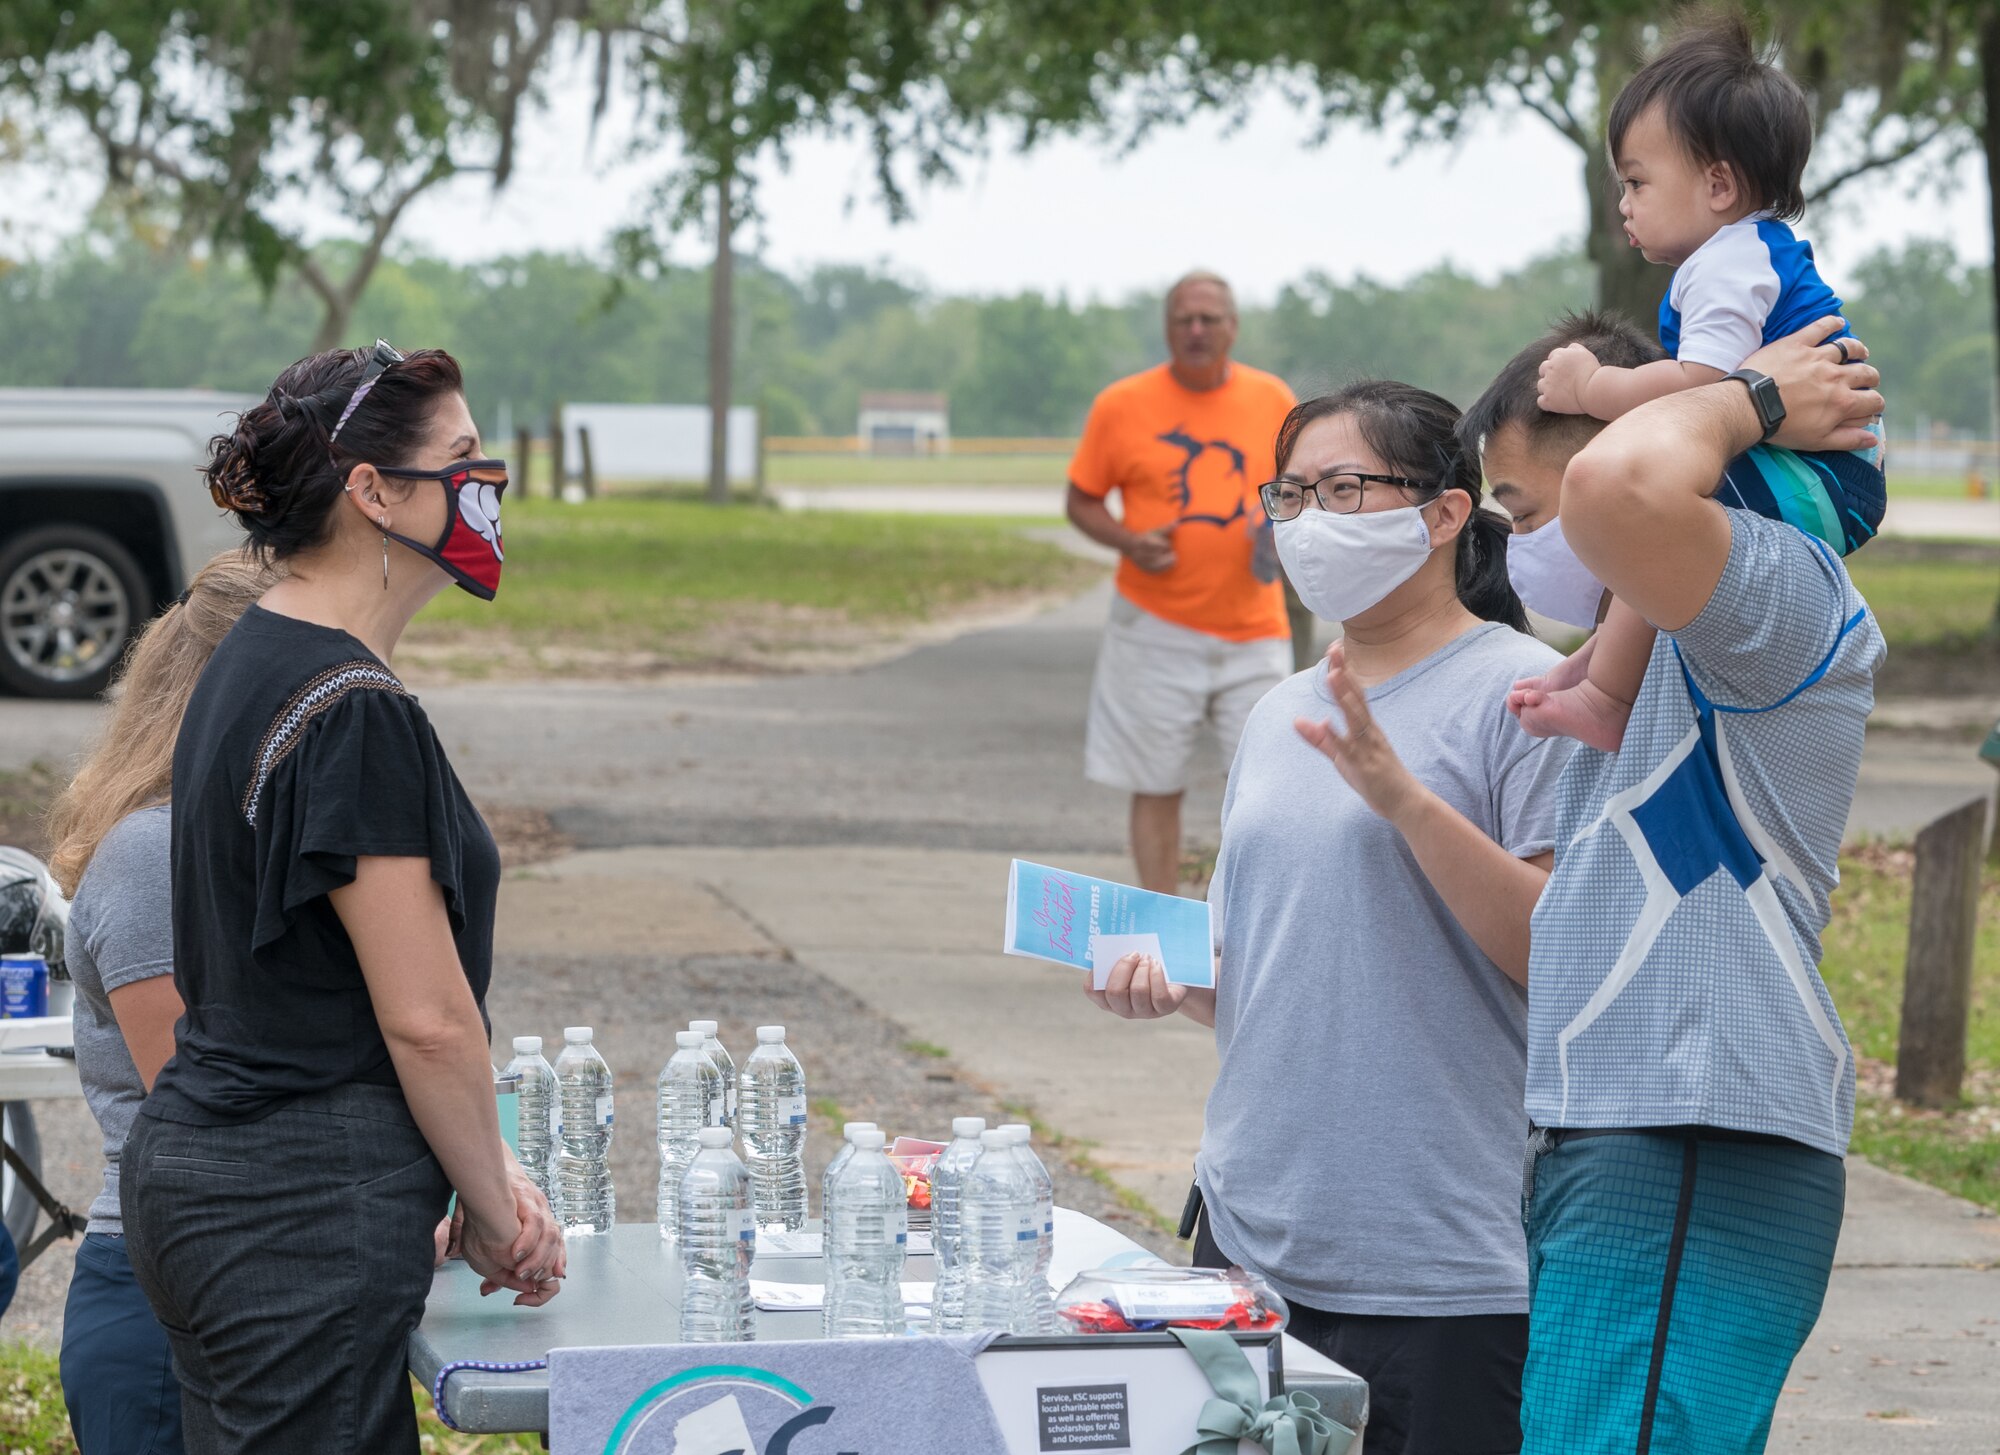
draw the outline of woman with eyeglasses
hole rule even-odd
[[[1265,1277],[1291,1304],[1290,1332],[1368,1379],[1370,1455],[1476,1455],[1517,1449],[1528,1299],[1520,1194],[1529,918],[1551,863],[1551,788],[1571,745],[1527,737],[1505,707],[1514,680],[1546,670],[1558,654],[1532,637],[1504,565],[1509,522],[1482,506],[1478,464],[1454,439],[1459,412],[1447,400],[1405,384],[1364,381],[1294,408],[1276,439],[1277,478],[1262,490],[1282,565],[1308,608],[1343,628],[1326,661],[1279,684],[1252,711],[1230,773],[1211,893],[1219,958],[1213,991],[1168,984],[1158,962],[1128,956],[1092,999],[1126,1019],[1183,1014],[1215,1029],[1221,1067],[1208,1104],[1184,1236],[1194,1230],[1197,1264],[1245,1267]]]
[[[236,513],[254,551],[286,570],[217,645],[187,703],[172,758],[171,866],[173,982],[186,1011],[121,1156],[123,1229],[133,1269],[172,1346],[189,1452],[416,1452],[419,1444],[404,1358],[431,1283],[435,1231],[454,1188],[465,1218],[459,1246],[490,1292],[509,1288],[521,1305],[546,1303],[566,1270],[561,1233],[500,1139],[483,1002],[490,975],[500,856],[421,707],[390,669],[396,643],[415,613],[451,583],[489,600],[500,582],[502,462],[483,457],[454,359],[434,349],[403,356],[379,342],[374,351],[331,351],[295,363],[211,450],[206,476],[217,504]]]

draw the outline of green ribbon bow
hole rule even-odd
[[[1258,1406],[1260,1387],[1250,1361],[1234,1338],[1223,1331],[1173,1328],[1171,1332],[1184,1345],[1208,1379],[1217,1397],[1206,1401],[1197,1422],[1198,1440],[1180,1455],[1236,1455],[1239,1441],[1250,1440],[1272,1455],[1345,1455],[1356,1439],[1356,1432],[1324,1415],[1316,1398],[1303,1392],[1275,1396]]]

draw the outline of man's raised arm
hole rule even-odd
[[[1728,561],[1732,534],[1726,518],[1712,498],[1731,459],[1759,441],[1762,430],[1746,385],[1733,379],[1646,403],[1613,422],[1572,459],[1564,476],[1560,510],[1566,537],[1578,556],[1608,589],[1657,626],[1671,632],[1687,625],[1705,607]],[[1878,442],[1865,426],[1882,410],[1878,372],[1867,363],[1843,364],[1841,351],[1823,342],[1842,326],[1839,319],[1823,319],[1760,350],[1744,365],[1775,380],[1787,411],[1774,442],[1801,451],[1864,449]],[[1866,347],[1849,338],[1845,356],[1865,360]]]

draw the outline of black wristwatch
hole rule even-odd
[[[1786,417],[1786,409],[1775,381],[1760,372],[1745,368],[1726,374],[1725,380],[1738,380],[1746,385],[1761,427],[1760,441],[1770,441]]]

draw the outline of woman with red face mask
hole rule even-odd
[[[483,457],[454,359],[438,350],[401,355],[381,342],[372,350],[329,351],[294,364],[212,449],[205,473],[216,501],[242,521],[250,548],[286,570],[219,643],[188,702],[172,758],[173,978],[186,1012],[122,1155],[121,1203],[130,1262],[172,1345],[189,1452],[418,1451],[403,1351],[429,1291],[436,1227],[455,1188],[464,1217],[460,1246],[491,1292],[509,1288],[524,1305],[552,1298],[565,1269],[562,1239],[546,1204],[514,1164],[499,1133],[484,1013],[500,867],[493,839],[458,781],[424,712],[391,670],[395,645],[414,614],[452,583],[489,600],[500,582],[503,462]]]

